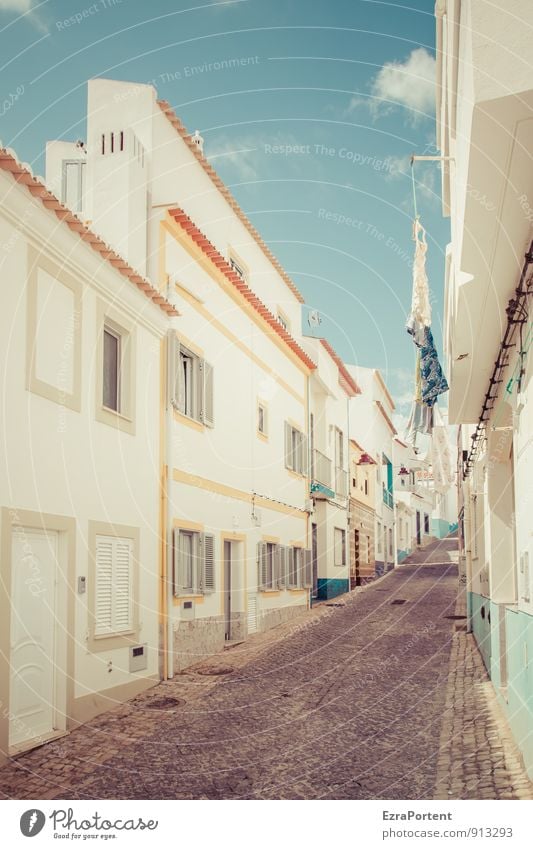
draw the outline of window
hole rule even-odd
[[[176,528],[174,532],[174,595],[202,595],[214,592],[215,582],[214,535]]]
[[[355,488],[356,488],[356,478],[354,478],[356,477],[352,478],[352,487]]]
[[[389,529],[389,556],[393,556],[393,534],[392,529]]]
[[[430,529],[429,516],[428,514],[424,514],[424,531],[425,535],[430,533]]]
[[[258,402],[257,415],[257,427],[258,431],[261,435],[266,436],[268,432],[267,427],[267,408],[262,402]]]
[[[98,307],[98,359],[95,401],[96,405],[96,420],[133,434],[135,433],[135,326],[117,310],[101,302]]]
[[[75,213],[81,212],[83,207],[83,202],[85,183],[85,172],[86,162],[83,160],[63,160],[62,169],[61,202]]]
[[[247,282],[248,276],[244,268],[244,266],[241,262],[236,260],[231,254],[229,258],[229,263],[231,268],[243,281]]]
[[[346,563],[346,533],[344,529],[334,528],[334,566],[344,566]]]
[[[367,495],[368,495],[368,477],[366,477],[364,483],[364,494]]]
[[[94,633],[95,637],[121,634],[133,631],[133,600],[132,596],[133,566],[133,539],[97,535],[96,540],[95,608],[95,624]]]
[[[381,553],[381,524],[378,520],[377,525],[377,547],[378,553]]]
[[[303,475],[307,474],[307,440],[303,433],[288,422],[285,422],[285,467],[299,474]]]
[[[285,331],[289,332],[290,328],[290,324],[288,319],[285,315],[281,310],[278,310],[277,317],[278,322],[282,326]]]
[[[169,383],[170,403],[183,415],[209,426],[214,426],[214,376],[213,367],[201,357],[182,344],[176,337],[174,332],[170,331],[168,339],[169,347]]]
[[[119,334],[107,326],[104,326],[103,343],[103,397],[102,401],[104,406],[109,409],[121,413],[120,396],[121,347],[121,338]]]
[[[258,543],[258,588],[262,591],[268,591],[285,588],[292,589],[308,588],[312,586],[312,564],[311,551],[297,546],[290,547],[276,543],[262,541]]]

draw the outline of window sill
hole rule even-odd
[[[264,442],[268,442],[269,440],[268,435],[263,433],[259,431],[257,431],[256,434],[257,438]]]
[[[281,590],[277,589],[260,589],[259,592],[263,594],[272,596],[276,595],[280,595]]]
[[[199,432],[204,432],[206,426],[201,422],[179,411],[174,408],[173,410],[174,420],[181,423],[190,428]]]
[[[103,405],[99,405],[96,410],[96,420],[102,423],[116,428],[131,435],[135,435],[135,423],[132,418],[124,414],[111,409]]]
[[[294,478],[302,481],[306,481],[307,479],[307,475],[303,473],[300,473],[286,467],[286,470],[289,475]]]

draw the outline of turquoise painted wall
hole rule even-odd
[[[453,532],[457,530],[457,523],[450,523],[443,519],[431,518],[431,532],[433,536],[440,539],[444,538]]]
[[[467,593],[467,602],[473,633],[515,740],[522,754],[529,776],[533,781],[533,616],[517,610],[508,608],[502,611],[500,606],[477,594]],[[500,659],[500,625],[499,616],[505,614],[507,657],[507,689],[502,691]],[[481,609],[485,608],[485,619],[481,615]]]

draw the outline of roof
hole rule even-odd
[[[362,393],[358,385],[352,377],[346,367],[343,361],[335,351],[329,342],[325,339],[320,339],[321,344],[326,350],[337,366],[339,370],[339,383],[347,394],[351,397]]]
[[[375,375],[379,382],[391,406],[392,410],[396,408],[393,400],[383,378],[379,370],[375,369],[374,371]]]
[[[387,414],[383,405],[380,401],[375,401],[376,406],[377,406],[388,425],[392,432],[392,435],[394,436],[398,433],[393,423]]]
[[[216,269],[222,273],[232,285],[251,305],[261,317],[311,371],[316,369],[316,365],[257,296],[244,280],[233,270],[229,263],[209,241],[184,211],[179,208],[168,209],[169,214],[188,236],[203,252]]]
[[[72,231],[76,234],[113,267],[126,277],[165,313],[174,316],[180,315],[175,307],[167,301],[151,283],[134,269],[100,237],[92,231],[69,209],[57,199],[38,178],[34,177],[28,167],[20,163],[11,149],[0,148],[0,169],[10,174],[16,182],[27,188],[31,195],[37,198],[47,210],[52,212]]]
[[[305,303],[304,299],[294,283],[282,267],[245,214],[227,187],[223,182],[186,129],[168,102],[164,100],[158,100],[158,104],[163,113],[187,145],[208,176],[221,193],[237,216],[279,274],[292,293],[300,303]]]

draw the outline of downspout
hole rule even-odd
[[[172,327],[167,336],[166,344],[167,348],[166,369],[167,373],[165,447],[166,538],[166,649],[167,662],[166,671],[166,679],[172,679],[174,674],[173,670],[174,656],[173,607],[173,530],[172,523],[173,519],[171,494],[172,490],[172,471],[173,467],[172,456],[173,413],[172,398],[170,383],[171,367],[171,358],[174,347],[170,342],[171,337],[175,332]]]

